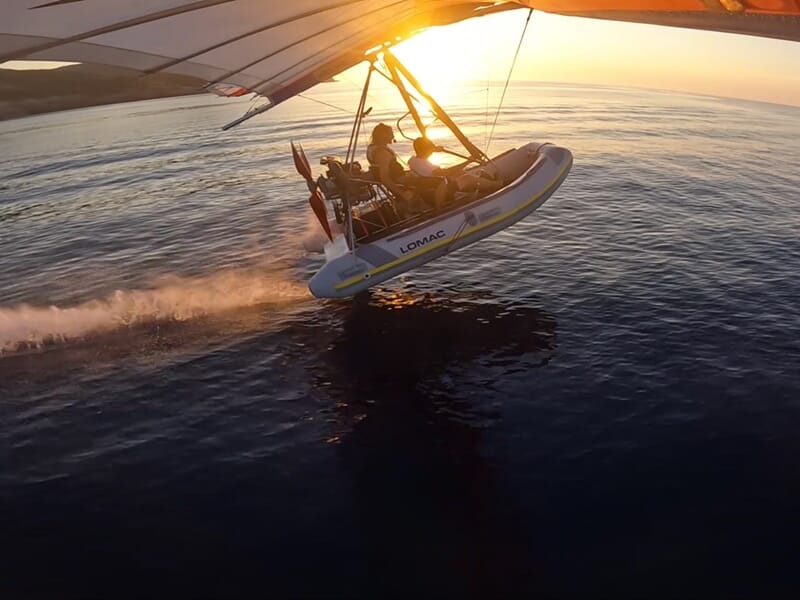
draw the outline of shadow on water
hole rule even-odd
[[[455,297],[401,294],[375,294],[356,298],[341,316],[340,332],[319,355],[314,386],[337,402],[337,415],[346,424],[356,417],[355,426],[367,412],[377,414],[396,405],[404,410],[424,410],[432,418],[457,421],[471,427],[480,428],[497,416],[497,408],[504,397],[504,387],[510,378],[525,377],[531,370],[546,364],[555,352],[555,319],[546,312],[522,303],[504,303],[486,294]]]
[[[156,581],[160,590],[178,596],[232,596],[265,584],[274,597],[410,597],[489,597],[528,590],[536,580],[536,566],[542,562],[518,524],[524,511],[509,489],[501,463],[503,446],[494,426],[502,417],[507,385],[534,377],[556,349],[556,320],[529,301],[505,301],[489,294],[428,296],[380,292],[346,303],[324,303],[282,318],[266,318],[275,327],[256,335],[248,320],[243,335],[220,350],[215,326],[206,345],[203,326],[191,325],[187,347],[182,346],[179,326],[166,337],[178,344],[165,349],[167,359],[183,348],[197,357],[178,361],[158,359],[158,377],[141,381],[140,369],[124,369],[78,384],[59,401],[63,413],[51,413],[59,436],[42,440],[34,455],[41,471],[33,482],[10,488],[5,512],[16,553],[13,565],[23,583],[7,582],[15,592],[59,591],[62,596],[139,596]],[[38,354],[12,361],[33,378]],[[38,560],[50,565],[47,580],[36,579],[31,571]],[[110,354],[127,362],[129,342]],[[95,577],[83,577],[90,564]],[[214,379],[204,378],[213,364]]]
[[[320,357],[316,387],[336,402],[335,417],[343,433],[332,440],[339,444],[341,464],[353,481],[353,501],[363,542],[368,591],[382,596],[405,596],[425,588],[427,594],[451,597],[489,597],[498,593],[520,591],[531,585],[534,562],[530,542],[515,529],[514,502],[504,490],[503,474],[495,465],[482,440],[489,426],[501,418],[504,387],[510,377],[531,377],[531,370],[546,364],[555,350],[555,319],[542,310],[521,304],[505,304],[490,295],[443,297],[392,295],[374,295],[359,298],[350,305],[340,333]]]

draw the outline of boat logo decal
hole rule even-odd
[[[438,239],[445,237],[446,235],[445,230],[439,230],[434,233],[424,236],[420,239],[413,240],[400,248],[401,255],[407,253],[423,246]]]

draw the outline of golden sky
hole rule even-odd
[[[581,83],[681,91],[772,102],[800,106],[800,43],[731,34],[561,16],[535,12],[531,20],[513,76],[514,80]],[[446,102],[446,92],[453,84],[470,80],[480,82],[505,80],[527,15],[526,9],[471,20],[425,32],[398,47],[396,52],[434,96]],[[31,63],[16,62],[17,67],[30,68]],[[51,67],[58,63],[40,63],[39,68]]]
[[[800,106],[800,43],[731,34],[561,16],[535,12],[532,16],[514,73],[513,80],[568,82],[673,90],[765,101]],[[476,19],[426,32],[398,47],[397,53],[427,86],[442,87],[449,80],[505,80],[527,15],[527,10],[507,13]]]

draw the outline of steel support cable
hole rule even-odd
[[[487,157],[495,128],[504,99],[514,67],[520,51],[531,17],[533,13],[533,9],[530,9],[513,59],[504,87],[494,120],[486,147]]]

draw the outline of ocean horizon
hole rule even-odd
[[[800,109],[800,100],[794,104],[735,96],[728,96],[680,89],[658,88],[643,86],[546,80],[513,79],[509,83],[511,87],[532,86],[546,87],[551,86],[580,89],[615,90],[638,92],[646,92],[676,96],[685,96],[719,100],[749,103],[793,109]],[[206,93],[182,94],[157,98],[149,98],[113,101],[98,105],[92,105],[64,108],[59,108],[45,112],[9,117],[4,119],[0,118],[0,122],[34,117],[49,114],[123,104],[132,104],[160,99],[164,100],[197,96],[222,104],[233,104],[237,102],[253,102],[252,96],[248,96],[243,100],[227,98],[214,98],[212,94]],[[488,87],[496,89],[503,88],[505,80],[490,79],[483,81],[475,79],[468,79],[463,82],[462,86],[467,88],[480,89]],[[331,84],[340,83],[342,79],[329,82],[324,82],[317,88],[304,93],[310,96],[325,95],[325,87]],[[58,103],[59,98],[55,97],[50,99]]]

